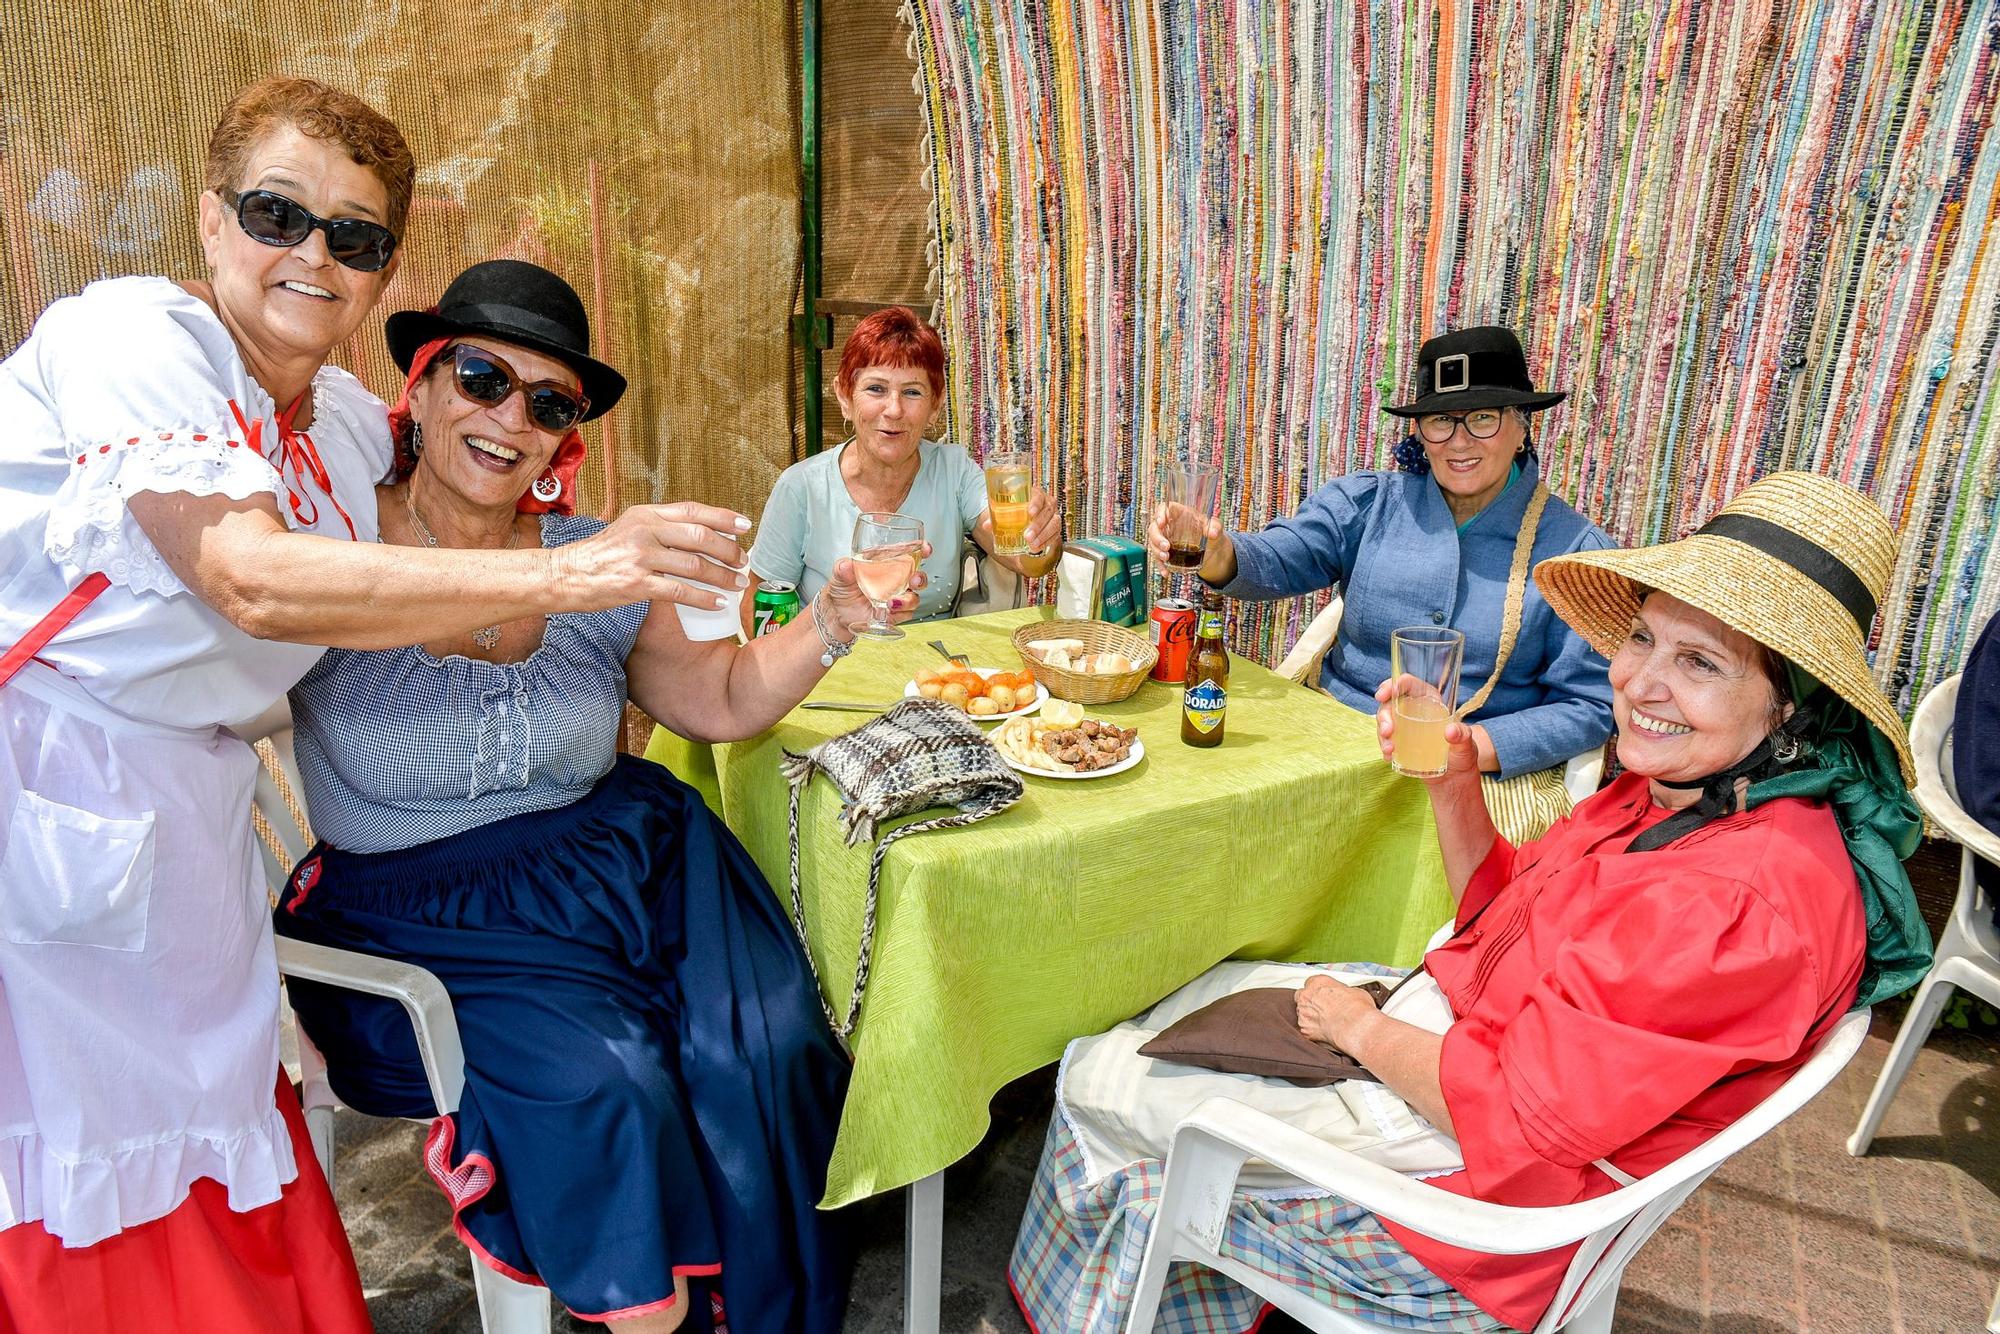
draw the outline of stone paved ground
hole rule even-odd
[[[1674,1217],[1628,1268],[1619,1309],[1618,1331],[1713,1331],[1717,1334],[1879,1334],[1972,1334],[1981,1329],[2000,1270],[2000,1043],[1939,1031],[1919,1058],[1868,1159],[1855,1161],[1843,1150],[1901,1015],[1885,1012],[1856,1061],[1828,1091],[1785,1126],[1726,1165]],[[443,1201],[419,1170],[420,1127],[340,1113],[336,1189],[381,1334],[477,1334],[466,1251],[453,1239]],[[1053,1075],[1046,1071],[1011,1085],[995,1101],[993,1130],[982,1148],[948,1172],[943,1327],[950,1334],[1025,1334],[1005,1286],[1004,1267],[1049,1112]],[[888,1334],[900,1328],[901,1200],[869,1201],[844,1215],[864,1245],[847,1329],[853,1334]],[[603,1328],[558,1317],[558,1330],[585,1331]]]

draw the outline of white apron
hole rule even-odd
[[[374,540],[373,486],[389,463],[384,407],[342,371],[320,373],[310,438],[331,486],[324,488],[278,446],[274,406],[243,368],[229,336],[207,307],[161,278],[102,282],[52,307],[0,372],[0,649],[16,641],[91,570],[107,574],[111,585],[0,691],[0,1228],[36,1222],[71,1246],[85,1246],[173,1211],[200,1177],[220,1180],[237,1211],[272,1203],[297,1170],[276,1104],[278,987],[267,897],[249,814],[257,757],[225,724],[261,714],[312,665],[321,649],[251,640],[193,596],[165,564],[124,506],[135,491],[274,496],[292,529]],[[262,421],[260,454],[246,426]]]

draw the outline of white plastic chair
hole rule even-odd
[[[447,991],[433,974],[411,964],[281,937],[276,940],[278,966],[282,975],[398,1000],[411,1019],[430,1090],[440,1115],[457,1110],[464,1083],[462,1047]],[[547,1289],[515,1281],[469,1255],[484,1334],[549,1334],[553,1324]],[[328,1081],[325,1062],[302,1029],[295,1026],[302,1076],[301,1101],[314,1152],[331,1189],[333,1182],[333,1114],[338,1104]],[[305,832],[292,816],[271,773],[260,766],[253,800],[294,865],[310,847]],[[261,718],[288,786],[295,795],[302,790],[294,756],[288,712]],[[288,877],[276,854],[259,840],[272,891],[282,893]],[[247,739],[255,740],[259,725],[235,729]]]
[[[1431,1237],[1465,1248],[1496,1254],[1527,1254],[1583,1241],[1535,1334],[1565,1329],[1581,1334],[1609,1334],[1624,1266],[1673,1211],[1726,1159],[1762,1136],[1818,1093],[1843,1069],[1866,1035],[1870,1012],[1858,1009],[1843,1017],[1799,1070],[1755,1108],[1709,1140],[1651,1175],[1601,1197],[1558,1208],[1506,1207],[1454,1195],[1313,1138],[1282,1121],[1230,1098],[1210,1098],[1176,1128],[1153,1228],[1135,1289],[1128,1331],[1151,1331],[1172,1261],[1195,1261],[1248,1287],[1312,1330],[1357,1334],[1391,1327],[1319,1305],[1298,1289],[1218,1252],[1242,1164],[1251,1157]]]
[[[1324,609],[1314,616],[1274,671],[1286,679],[1309,684],[1315,679],[1315,670],[1330,648],[1336,636],[1344,608],[1343,596],[1335,594]],[[1564,784],[1573,806],[1598,790],[1602,780],[1603,750],[1602,746],[1571,757],[1565,764]]]
[[[1955,675],[1935,686],[1919,704],[1911,728],[1911,744],[1918,775],[1915,798],[1930,820],[1962,847],[1959,887],[1952,912],[1936,948],[1934,964],[1917,991],[1847,1147],[1852,1156],[1865,1156],[1888,1108],[1954,989],[1962,987],[2000,1007],[2000,930],[1995,930],[1993,903],[1980,886],[1975,875],[1978,858],[2000,867],[2000,837],[1974,820],[1958,802],[1953,769],[1952,726],[1961,679]],[[2000,1334],[2000,1294],[1996,1297],[1986,1328]]]

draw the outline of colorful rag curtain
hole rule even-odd
[[[1044,482],[1061,484],[1072,532],[1142,528],[1158,467],[1191,452],[1224,468],[1226,515],[1243,528],[1292,511],[1314,486],[1348,469],[1384,466],[1400,431],[1378,406],[1406,394],[1418,342],[1440,328],[1495,321],[1520,330],[1538,382],[1572,390],[1536,427],[1548,484],[1628,543],[1683,536],[1756,475],[1806,467],[1855,483],[1882,503],[1901,533],[1904,553],[1878,625],[1877,672],[1905,708],[1958,661],[2000,598],[2000,564],[1986,561],[2000,489],[2000,238],[1995,237],[2000,4],[1975,0],[907,0],[938,213],[937,273],[954,433],[979,453],[999,443],[1035,445]],[[1273,660],[1317,607],[1284,604],[1243,614],[1238,647]]]

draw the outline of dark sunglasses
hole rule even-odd
[[[219,191],[221,199],[236,212],[242,230],[254,240],[269,246],[292,247],[303,243],[313,230],[324,231],[329,255],[339,263],[360,272],[376,273],[388,264],[399,242],[395,234],[383,225],[360,219],[323,219],[284,195],[262,189],[245,192]]]
[[[499,406],[517,389],[525,394],[530,418],[538,427],[554,433],[565,433],[581,419],[589,407],[588,399],[563,383],[553,380],[524,381],[501,357],[470,345],[457,343],[446,350],[454,362],[457,389],[466,399],[487,406]]]

